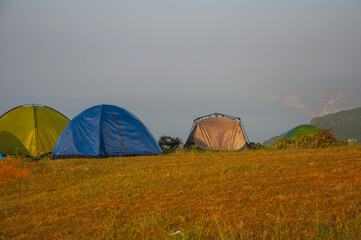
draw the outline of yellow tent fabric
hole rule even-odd
[[[69,122],[69,119],[55,110],[46,106],[36,105],[22,105],[9,111],[0,117],[0,152],[3,154],[19,154],[28,155],[33,157],[37,157],[52,151],[57,140],[63,130]]]

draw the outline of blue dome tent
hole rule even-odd
[[[0,159],[3,159],[4,158],[2,154],[0,154]]]
[[[125,109],[111,105],[98,105],[85,110],[74,118],[65,128],[61,134],[52,152],[53,158],[88,157],[102,157],[117,156],[138,155],[161,154],[162,152],[154,137],[142,122],[134,115]]]

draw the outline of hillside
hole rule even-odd
[[[264,141],[263,144],[264,145],[268,147],[269,147],[274,143],[278,141],[280,139],[284,138],[286,134],[287,133],[284,133],[278,136],[276,136]]]
[[[41,160],[37,163],[26,160],[7,159],[0,161],[0,239],[361,239],[361,146],[317,150],[255,151],[231,152],[182,152],[169,155],[127,157],[126,158]]]
[[[356,144],[361,144],[361,107],[353,109],[341,111],[336,113],[327,115],[322,117],[313,118],[310,123],[310,124],[315,126],[321,129],[332,129],[332,133],[339,139],[345,139],[343,140],[353,139],[357,140]],[[283,138],[287,134],[285,133],[271,138],[263,142],[264,145],[269,147],[270,146],[279,139]]]
[[[334,114],[330,114],[322,117],[318,117],[311,120],[311,124],[316,126],[322,129],[332,129],[332,133],[339,139],[356,139],[358,144],[361,144],[361,107],[349,110],[341,111]]]

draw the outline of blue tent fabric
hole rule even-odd
[[[136,155],[161,154],[162,152],[157,142],[153,136],[143,123],[134,115],[125,109],[111,105],[98,105],[85,110],[74,118],[66,127],[61,134],[52,152],[52,157],[71,157],[84,156],[95,157],[118,156]]]
[[[2,154],[0,154],[0,159],[3,159],[4,158]]]

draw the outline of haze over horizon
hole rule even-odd
[[[361,2],[356,0],[336,1],[314,1],[278,0],[270,2],[265,0],[185,1],[120,1],[110,0],[98,1],[6,0],[0,2],[0,115],[18,105],[36,103],[49,106],[72,118],[87,108],[99,104],[112,104],[125,108],[141,119],[157,139],[162,135],[181,137],[185,142],[194,118],[216,112],[241,117],[250,141],[259,142],[280,134],[297,125],[310,123],[311,118],[361,106]]]

